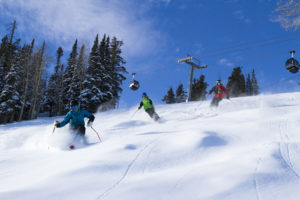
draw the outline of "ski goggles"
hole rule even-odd
[[[73,110],[71,111],[77,110],[80,108],[78,106],[74,106],[70,108]]]

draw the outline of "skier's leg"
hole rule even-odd
[[[82,140],[83,144],[87,144],[87,140],[85,136],[85,134],[86,128],[84,126],[80,126],[78,130],[78,134],[80,135],[80,139]]]
[[[212,107],[217,106],[217,98],[214,97],[211,102],[210,106]]]
[[[148,108],[150,109],[145,110],[151,118],[153,118],[154,110],[153,108]]]
[[[78,129],[78,134],[79,134],[83,136],[85,136],[85,134],[86,128],[84,126],[80,126]]]
[[[73,139],[75,143],[79,142],[84,144],[88,144],[87,143],[85,135],[85,131],[87,129],[83,126],[78,126],[80,127],[73,128],[74,139]]]
[[[158,115],[154,110],[154,114],[153,117],[155,121],[159,120],[160,117]]]
[[[221,98],[217,98],[216,103],[216,107],[218,107],[219,103],[222,99]]]

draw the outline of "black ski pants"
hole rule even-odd
[[[155,120],[157,120],[159,117],[157,113],[155,112],[154,108],[149,108],[145,110],[148,114],[149,116]]]
[[[71,128],[70,126],[71,131],[82,136],[85,136],[85,132],[86,128],[83,126],[78,126],[76,127],[72,126]]]
[[[217,107],[219,104],[219,102],[223,99],[219,98],[216,98],[214,97],[211,102],[210,106],[213,107],[213,106]]]

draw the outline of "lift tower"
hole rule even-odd
[[[197,69],[207,68],[208,67],[207,65],[201,66],[200,65],[200,61],[197,59],[191,56],[190,57],[187,53],[187,57],[182,59],[179,59],[178,62],[179,63],[185,62],[186,64],[190,65],[190,71],[188,85],[188,96],[186,102],[190,101],[191,100],[192,84],[193,75],[193,71]],[[199,63],[198,64],[198,65],[191,61],[194,60]]]

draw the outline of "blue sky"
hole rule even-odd
[[[29,43],[34,37],[39,45],[46,40],[48,54],[53,57],[58,46],[62,46],[65,52],[65,60],[68,56],[71,48],[76,38],[90,48],[97,33],[101,35],[105,33],[111,36],[116,36],[124,41],[123,54],[127,62],[128,80],[124,82],[120,103],[120,108],[137,105],[141,99],[141,92],[147,92],[156,104],[160,104],[170,85],[175,90],[179,84],[183,83],[186,91],[189,72],[189,65],[176,63],[178,59],[185,57],[187,53],[198,58],[202,65],[208,65],[207,69],[195,71],[194,77],[198,78],[201,73],[205,74],[210,89],[214,84],[216,79],[221,78],[225,84],[234,67],[241,66],[245,75],[255,69],[261,92],[279,92],[300,91],[297,83],[299,75],[290,73],[285,69],[284,64],[289,57],[289,50],[296,50],[295,57],[300,59],[300,38],[299,31],[285,30],[277,23],[271,21],[277,1],[273,0],[177,0],[132,0],[128,1],[118,0],[51,0],[0,0],[0,37],[7,33],[7,25],[16,19],[18,24],[17,36],[21,37],[24,42]],[[136,78],[141,84],[141,88],[134,92],[128,88],[132,72],[137,72]],[[50,64],[49,69],[54,67]]]

